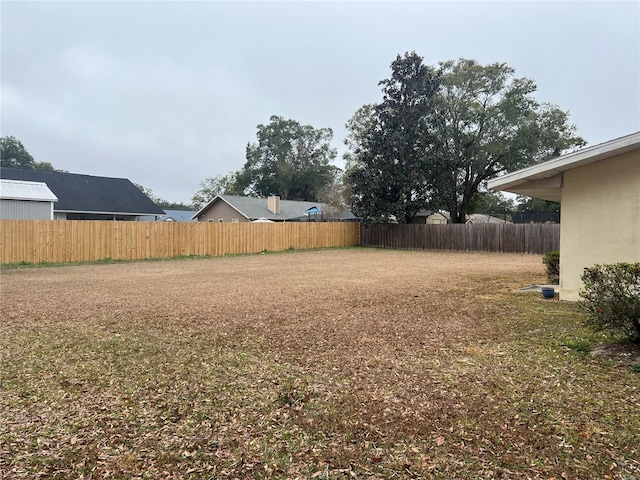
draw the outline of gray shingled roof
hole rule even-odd
[[[54,211],[61,212],[136,215],[164,215],[164,211],[153,202],[137,187],[127,179],[119,178],[101,177],[63,172],[27,170],[4,168],[0,168],[0,177],[6,179],[39,182],[44,182],[59,200],[54,207]]]
[[[216,202],[220,201],[224,201],[230,205],[249,220],[255,220],[259,218],[264,218],[275,221],[296,220],[301,219],[310,208],[316,207],[322,209],[324,204],[317,202],[298,201],[288,200],[280,200],[280,214],[273,214],[267,207],[267,198],[260,198],[231,195],[218,195],[194,215],[194,219],[198,217],[212,205]]]

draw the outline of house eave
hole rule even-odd
[[[526,168],[489,180],[487,184],[489,188],[532,197],[559,202],[561,198],[563,172],[640,149],[640,131],[635,133],[573,152],[530,167]]]

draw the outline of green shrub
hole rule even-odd
[[[581,278],[584,283],[584,288],[579,292],[583,300],[581,304],[587,315],[586,323],[599,330],[605,330],[613,332],[621,331],[629,337],[633,342],[640,342],[640,263],[618,263],[606,265],[596,265],[590,268],[586,268]]]
[[[558,284],[559,280],[560,252],[556,250],[548,252],[543,256],[543,262],[546,267],[546,271],[548,282],[551,284]]]

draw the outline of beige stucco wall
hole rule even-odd
[[[579,300],[578,292],[582,286],[580,278],[585,268],[597,264],[623,262],[640,262],[640,150],[635,151],[564,172],[561,203],[562,207],[560,251],[560,298],[564,300]]]
[[[242,222],[250,221],[224,201],[218,200],[197,219],[202,222],[207,222],[210,220],[216,222],[221,220],[225,222],[231,222],[235,221]]]

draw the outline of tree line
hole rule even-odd
[[[34,170],[54,171],[52,163],[36,161],[24,146],[21,141],[14,136],[4,136],[0,138],[0,163],[1,167]]]
[[[463,223],[469,213],[500,213],[529,210],[558,210],[559,204],[522,197],[516,204],[499,193],[487,191],[485,182],[490,178],[544,161],[586,144],[569,121],[568,113],[555,105],[539,101],[534,97],[537,87],[532,79],[516,77],[514,69],[505,63],[482,65],[470,59],[442,62],[435,66],[425,65],[422,57],[413,52],[398,56],[391,64],[391,76],[379,82],[383,96],[379,103],[362,105],[347,122],[345,170],[341,171],[331,164],[336,158],[336,151],[330,147],[333,132],[327,128],[318,129],[276,116],[271,117],[269,125],[258,125],[257,142],[247,144],[245,165],[239,171],[205,179],[192,201],[199,207],[218,193],[261,196],[276,194],[285,199],[323,201],[336,210],[350,208],[355,215],[368,222],[410,222],[421,212],[447,211],[453,223]]]
[[[274,115],[267,124],[257,125],[256,141],[247,143],[244,166],[237,171],[204,179],[192,199],[192,208],[200,208],[217,194],[232,194],[262,197],[275,194],[286,200],[322,201],[337,212],[348,208],[365,222],[410,222],[421,212],[447,211],[453,223],[463,223],[469,213],[498,213],[510,210],[533,208],[555,210],[558,204],[521,198],[519,207],[501,194],[487,191],[485,182],[491,178],[544,161],[586,144],[569,121],[568,113],[553,104],[538,101],[534,96],[537,86],[533,80],[516,76],[514,69],[505,63],[482,65],[468,58],[428,65],[416,52],[408,52],[392,61],[390,78],[380,80],[381,98],[379,103],[362,105],[347,122],[345,170],[334,166],[338,151],[330,146],[334,132],[329,128],[317,128]],[[14,137],[2,137],[2,167],[54,169],[50,163],[37,163]],[[139,187],[163,208],[190,207],[157,198],[150,189]]]

